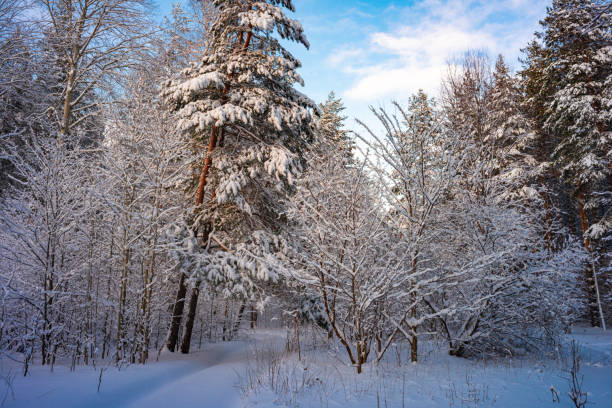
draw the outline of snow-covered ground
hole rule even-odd
[[[159,361],[142,366],[135,365],[119,370],[110,367],[103,372],[101,388],[97,391],[100,368],[80,367],[71,373],[67,367],[57,366],[52,374],[47,367],[32,367],[28,376],[15,375],[4,406],[9,407],[233,407],[276,407],[281,406],[326,407],[573,407],[568,397],[567,364],[563,359],[547,361],[524,360],[474,361],[447,356],[431,345],[425,346],[419,364],[406,363],[406,346],[391,349],[383,364],[367,366],[363,374],[357,375],[345,362],[342,350],[327,346],[323,337],[316,338],[307,331],[302,334],[300,355],[286,352],[286,332],[278,330],[261,330],[248,336],[249,340],[212,344],[187,356],[179,354],[161,354]],[[603,333],[595,329],[576,329],[570,337],[579,343],[583,362],[581,372],[584,376],[583,390],[588,393],[589,407],[612,407],[612,332]],[[552,403],[551,385],[558,393],[562,403]],[[9,366],[4,362],[5,375]]]
[[[362,375],[357,375],[340,360],[341,348],[335,353],[323,353],[319,350],[304,351],[300,362],[294,354],[272,363],[251,357],[247,366],[247,376],[240,381],[247,406],[263,407],[282,406],[321,407],[408,407],[428,408],[449,407],[574,407],[568,397],[568,358],[569,341],[575,338],[582,356],[583,391],[588,393],[588,407],[612,407],[612,332],[603,333],[597,329],[577,329],[567,338],[568,348],[558,353],[562,358],[547,360],[522,359],[490,361],[475,361],[448,356],[432,345],[422,345],[430,350],[421,352],[421,361],[416,364],[406,363],[408,351],[405,345],[401,350],[390,349],[385,362],[367,367]],[[561,403],[553,403],[551,386],[559,396]]]
[[[122,369],[108,368],[103,372],[100,392],[97,391],[100,368],[82,367],[70,372],[66,366],[56,366],[52,374],[47,367],[31,367],[29,376],[24,377],[18,374],[13,378],[12,387],[6,400],[4,407],[63,407],[98,407],[103,408],[126,407],[158,407],[162,408],[182,407],[242,407],[239,392],[235,386],[237,377],[236,372],[244,367],[247,344],[242,342],[213,344],[200,351],[186,356],[179,353],[162,354],[158,362],[153,362],[144,366],[132,365]]]

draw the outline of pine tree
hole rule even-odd
[[[563,239],[559,226],[560,216],[554,210],[548,177],[552,166],[552,162],[539,159],[541,137],[537,137],[535,120],[529,119],[525,111],[524,97],[521,91],[519,79],[511,74],[502,56],[500,54],[496,62],[490,92],[490,117],[492,132],[487,142],[491,146],[492,156],[488,165],[491,182],[501,186],[503,190],[500,199],[527,207],[542,207],[544,216],[540,221],[549,250],[561,248]]]
[[[252,245],[267,249],[270,241],[253,232],[258,230],[273,231],[280,217],[279,195],[289,187],[301,168],[300,154],[312,140],[314,124],[311,114],[316,105],[292,86],[304,83],[296,70],[302,65],[281,44],[274,35],[309,46],[300,23],[286,16],[283,9],[295,11],[291,0],[247,2],[238,0],[216,0],[217,14],[210,28],[208,52],[199,65],[184,70],[182,79],[168,81],[163,92],[169,104],[179,115],[178,127],[188,137],[195,166],[201,166],[197,179],[195,219],[188,222],[192,229],[188,242],[199,242],[192,254],[208,269],[195,271],[186,268],[182,271],[177,298],[179,306],[184,294],[185,278],[189,273],[197,285],[203,279],[214,285],[225,285],[226,293],[248,297],[253,278],[269,279],[269,273],[255,262],[242,262],[234,249],[242,245]],[[182,306],[174,311],[175,321],[169,333],[168,349],[173,350],[176,344]],[[188,351],[190,325],[188,320],[182,347],[183,352]],[[194,290],[190,306],[195,308],[198,292]],[[201,145],[208,145],[203,158]],[[235,256],[234,261],[227,261],[229,256]]]
[[[591,238],[606,235],[599,226],[591,228],[602,214],[606,214],[610,207],[611,168],[610,164],[611,146],[610,131],[612,127],[612,101],[610,97],[612,85],[612,50],[609,45],[610,15],[606,11],[607,3],[596,0],[556,0],[548,9],[546,18],[541,22],[544,31],[535,34],[542,44],[532,43],[527,49],[527,65],[522,74],[525,79],[528,102],[533,102],[543,132],[540,137],[548,137],[549,141],[540,144],[549,145],[550,157],[554,160],[566,182],[571,186],[585,249],[592,252],[596,249]],[[591,323],[604,325],[597,279],[594,275],[595,262],[587,267],[586,278],[589,289],[589,302],[591,306]]]
[[[589,30],[585,29],[602,11],[605,5],[598,1],[563,0],[554,2],[542,24],[545,31],[540,34],[548,57],[546,71],[558,79],[559,86],[548,100],[545,125],[551,131],[560,135],[561,139],[553,154],[562,167],[564,175],[579,189],[593,186],[602,181],[606,181],[610,171],[609,165],[610,139],[606,134],[612,127],[612,101],[610,97],[612,82],[612,51],[609,46],[610,15],[604,13],[601,17],[603,25]]]
[[[412,95],[409,101],[406,120],[406,131],[400,136],[404,144],[416,143],[427,146],[427,150],[431,156],[427,160],[431,163],[436,155],[440,153],[440,139],[441,135],[440,116],[436,101],[425,93],[420,89],[416,94]]]
[[[493,79],[490,92],[491,98],[491,109],[490,116],[493,123],[495,144],[498,147],[503,147],[513,143],[515,138],[513,137],[522,126],[519,109],[522,97],[517,86],[516,80],[511,75],[502,55],[500,54],[496,61],[493,73]]]
[[[522,111],[523,97],[520,90],[518,81],[510,72],[501,53],[496,60],[490,92],[490,107],[489,118],[492,130],[487,142],[491,146],[492,154],[492,159],[489,164],[490,174],[497,182],[503,184],[507,190],[507,199],[526,199],[540,202],[541,198],[537,186],[541,179],[541,168],[535,156],[536,148],[532,122],[525,115]]]
[[[430,176],[432,172],[431,168],[438,160],[441,153],[441,138],[440,113],[437,108],[436,102],[421,90],[411,96],[407,108],[404,112],[405,116],[402,121],[404,126],[402,131],[397,134],[399,151],[397,155],[406,163],[416,163],[413,167],[405,166],[412,169],[412,174],[395,174],[394,178],[400,180],[412,177],[416,179],[420,178],[420,173],[425,169],[429,170],[423,176]],[[408,191],[402,183],[398,183],[394,188],[401,200],[405,200],[407,205],[411,207],[415,206],[418,199],[413,191]]]
[[[320,115],[319,122],[319,133],[325,140],[330,141],[335,144],[342,154],[347,163],[352,163],[355,145],[354,141],[350,136],[349,131],[344,128],[344,121],[348,118],[342,114],[346,108],[341,98],[337,98],[332,90],[324,103],[319,104]]]

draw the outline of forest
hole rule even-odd
[[[300,0],[196,0],[174,5],[161,22],[148,0],[0,0],[0,406],[163,406],[176,405],[210,407],[238,406],[475,407],[612,406],[612,336],[605,331],[612,319],[612,4],[602,0],[551,0],[531,40],[522,46],[517,69],[495,50],[469,49],[450,56],[436,95],[420,89],[383,104],[371,103],[365,116],[349,118],[343,97],[330,88],[327,100],[315,101],[302,91],[301,63],[291,50],[310,47],[308,33],[295,17]],[[183,392],[184,383],[155,401],[152,391],[161,384],[151,372],[175,381],[196,371],[194,360],[212,369],[227,359],[226,368],[190,380],[202,385]],[[119,385],[137,379],[131,389],[153,387],[133,399]],[[215,385],[238,398],[233,403],[213,397]],[[54,380],[68,387],[65,391],[44,392]]]

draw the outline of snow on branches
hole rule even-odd
[[[215,202],[219,204],[232,202],[250,215],[259,204],[253,195],[265,194],[266,184],[281,190],[281,180],[290,185],[301,167],[299,155],[312,137],[314,123],[311,114],[316,108],[315,104],[292,87],[295,83],[303,83],[296,70],[301,64],[270,35],[276,32],[282,37],[307,44],[301,24],[285,16],[281,6],[293,9],[291,2],[251,2],[247,5],[238,1],[217,1],[218,15],[211,28],[209,51],[198,66],[192,66],[184,71],[181,78],[166,82],[162,93],[179,116],[178,127],[194,141],[193,153],[199,155],[202,146],[198,144],[213,133],[217,139],[210,149],[211,171],[215,193]]]

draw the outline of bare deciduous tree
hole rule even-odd
[[[106,92],[113,92],[116,82],[137,57],[151,31],[148,16],[146,12],[149,3],[145,0],[79,0],[75,1],[53,0],[41,0],[42,8],[42,30],[47,49],[47,61],[55,69],[58,86],[55,96],[56,102],[50,109],[62,138],[66,138],[77,126],[84,124],[89,119],[98,114],[98,99],[92,97],[96,92],[98,97],[102,89]]]

